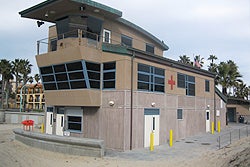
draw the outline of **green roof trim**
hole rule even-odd
[[[153,35],[142,28],[129,21],[122,18],[118,18],[117,21],[124,24],[125,25],[134,29],[140,32],[156,42],[158,44],[165,50],[167,50],[170,48],[162,41],[161,41]]]
[[[127,55],[131,55],[131,54],[127,49],[126,47],[120,45],[116,45],[107,43],[103,43],[102,46],[102,50],[106,52],[116,53],[118,54]]]
[[[101,10],[105,11],[117,16],[117,17],[121,17],[122,16],[122,12],[118,10],[107,6],[100,3],[95,2],[90,0],[70,0],[73,2],[84,4]],[[61,0],[49,0],[45,1],[39,4],[29,8],[18,13],[22,16],[34,11],[35,10],[45,7],[52,4],[53,3],[60,1]]]

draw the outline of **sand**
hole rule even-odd
[[[207,150],[201,147],[200,154],[199,156],[191,157],[191,158],[184,154],[183,156],[177,156],[173,158],[167,157],[164,159],[158,159],[146,161],[129,159],[125,159],[117,157],[109,157],[99,158],[80,156],[64,155],[66,154],[56,153],[35,148],[28,146],[18,141],[14,140],[14,135],[11,129],[17,128],[21,128],[21,125],[14,125],[0,124],[0,167],[32,167],[62,167],[73,166],[96,167],[128,167],[132,166],[155,167],[163,166],[198,167],[216,167],[220,166],[225,167],[232,167],[236,166],[249,167],[250,165],[250,137],[241,139],[226,147],[220,150],[216,149],[207,151]]]

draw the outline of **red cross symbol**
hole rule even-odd
[[[171,90],[173,90],[173,85],[175,85],[175,81],[173,80],[173,76],[171,74],[171,80],[168,80],[168,84],[172,85],[171,86]]]

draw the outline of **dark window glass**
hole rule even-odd
[[[41,74],[49,74],[53,73],[53,71],[52,66],[47,66],[49,67],[41,67],[40,70]]]
[[[103,66],[103,70],[107,70],[116,69],[116,63],[114,62],[110,62],[112,63],[104,63]]]
[[[187,81],[190,82],[195,82],[195,78],[196,77],[192,76],[187,75],[186,78],[187,76]]]
[[[67,74],[65,73],[61,74],[56,74],[56,80],[59,81],[67,81],[68,79]]]
[[[86,84],[85,81],[72,81],[70,82],[71,88],[71,89],[75,89],[86,88]]]
[[[103,79],[104,78],[103,80],[108,80],[115,79],[115,72],[106,72],[108,73],[104,73]]]
[[[149,83],[146,83],[138,82],[138,89],[141,90],[149,90]]]
[[[57,88],[56,89],[56,84],[54,83],[44,83],[44,86],[45,90],[56,90]]]
[[[69,89],[69,85],[68,82],[59,82],[58,84],[57,82],[58,89]]]
[[[164,71],[164,70],[159,68],[155,68],[155,74],[163,76],[165,76]]]
[[[154,46],[149,44],[146,44],[146,52],[153,53],[154,55]]]
[[[150,73],[150,66],[141,64],[138,64],[138,71]]]
[[[90,87],[93,88],[100,89],[100,81],[90,81]]]
[[[155,77],[155,81],[153,81],[157,84],[161,84],[164,85],[164,78]]]
[[[57,49],[57,39],[55,38],[56,39],[51,39],[50,42],[50,50],[52,51],[56,51]]]
[[[66,64],[67,68],[68,71],[72,71],[83,70],[82,66],[82,62],[75,62],[73,63],[68,63]]]
[[[68,116],[68,130],[79,131],[83,130],[82,129],[82,117],[74,116]]]
[[[43,82],[50,82],[54,81],[54,75],[45,75],[47,76],[42,76]]]
[[[138,80],[140,81],[149,82],[149,77],[150,79],[149,75],[142,74],[138,74]]]
[[[164,91],[165,87],[166,86],[159,85],[155,85],[154,91],[160,92],[164,92],[165,90]]]
[[[205,91],[208,92],[210,91],[210,85],[209,82],[210,84],[209,80],[205,80]]]
[[[87,70],[95,71],[100,72],[100,64],[93,63],[87,62],[86,63]]]
[[[183,110],[181,109],[177,109],[177,119],[183,119]]]
[[[177,84],[179,88],[185,88],[185,75],[181,74],[178,73],[177,78]]]
[[[105,81],[103,85],[104,88],[108,89],[111,88],[109,89],[114,88],[115,88],[115,81]]]
[[[187,86],[187,95],[194,96],[195,96],[195,84],[191,83],[188,83]]]
[[[65,65],[63,64],[61,65],[55,65],[53,66],[54,68],[55,73],[64,72],[66,72]]]
[[[69,73],[69,79],[72,80],[80,79],[84,79],[84,76],[82,70],[81,72],[77,72]]]
[[[124,35],[122,35],[121,38],[121,44],[127,46],[132,47],[132,38]]]
[[[100,73],[92,72],[88,72],[88,76],[90,80],[92,79],[96,80],[100,80]]]

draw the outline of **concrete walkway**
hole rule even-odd
[[[221,133],[215,132],[215,134],[207,133],[202,134],[190,137],[177,141],[173,143],[173,147],[169,147],[167,144],[154,147],[154,151],[150,151],[149,148],[130,150],[123,152],[112,151],[108,150],[105,157],[114,158],[121,158],[131,160],[135,160],[150,161],[163,159],[170,158],[177,158],[188,159],[196,157],[206,153],[207,152],[213,150],[219,149],[218,137],[224,135],[227,140],[229,141],[228,137],[225,135],[230,133],[230,131],[239,131],[237,130],[241,128],[241,129],[245,129],[246,126],[248,126],[248,134],[250,137],[250,125],[243,124],[239,124],[231,123],[225,128],[221,130]],[[247,136],[246,131],[242,130],[242,138]]]

